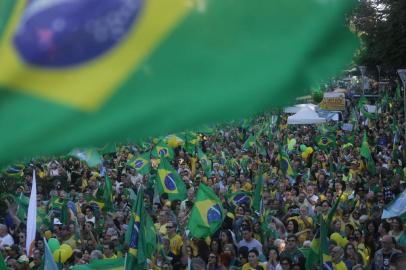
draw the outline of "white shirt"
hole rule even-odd
[[[5,235],[4,237],[0,237],[0,248],[3,248],[5,246],[10,246],[14,244],[14,240],[10,234]]]
[[[244,239],[241,240],[238,245],[239,248],[243,246],[245,246],[250,250],[254,248],[259,252],[259,255],[262,255],[262,245],[259,241],[254,238],[252,238],[251,241],[248,242]]]

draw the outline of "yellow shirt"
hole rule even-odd
[[[118,258],[117,255],[114,254],[110,257],[106,257],[104,254],[103,257],[105,259],[117,259]]]
[[[167,224],[160,225],[162,224],[158,223],[155,223],[155,228],[159,233],[160,235],[165,236],[167,235],[167,227],[166,229]]]
[[[247,263],[242,266],[242,270],[256,270],[256,269],[251,267],[249,264],[250,263]],[[265,270],[266,268],[266,266],[262,263],[258,263],[259,267],[260,266]]]
[[[346,265],[343,261],[340,261],[338,264],[332,263],[333,267],[333,269],[338,270],[348,270],[347,266]]]
[[[183,245],[183,241],[181,236],[177,234],[176,234],[171,238],[170,239],[170,249],[171,251],[175,256],[180,255],[181,249]]]
[[[247,182],[243,185],[242,190],[248,192],[252,191],[252,184],[248,182]]]

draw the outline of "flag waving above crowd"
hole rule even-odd
[[[1,4],[0,35],[0,88],[3,104],[0,108],[0,130],[5,131],[0,134],[0,164],[27,157],[64,153],[75,147],[101,147],[110,142],[140,139],[189,128],[196,128],[200,125],[250,115],[263,109],[286,104],[307,91],[311,85],[332,76],[350,62],[357,43],[355,37],[344,25],[345,15],[354,4],[351,0],[318,1],[264,0],[254,3],[242,0],[235,1],[191,0],[156,1],[128,0],[100,2],[96,0],[77,1],[3,0]]]

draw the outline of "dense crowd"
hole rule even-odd
[[[132,206],[139,190],[143,187],[145,209],[153,219],[158,237],[158,247],[148,262],[148,269],[205,269],[212,270],[235,269],[283,270],[318,269],[354,270],[371,269],[378,270],[405,269],[406,235],[406,223],[399,217],[381,220],[383,208],[405,189],[405,170],[406,158],[404,130],[404,109],[402,99],[394,86],[387,91],[377,91],[379,97],[366,100],[379,108],[380,114],[363,114],[357,97],[347,95],[347,103],[342,122],[335,122],[323,125],[286,125],[287,115],[280,113],[266,113],[244,122],[225,124],[197,134],[198,142],[194,150],[188,152],[182,143],[175,147],[171,163],[186,184],[188,197],[181,201],[168,199],[168,194],[158,194],[156,187],[156,166],[146,173],[141,173],[127,164],[131,159],[153,149],[158,140],[143,144],[118,146],[111,152],[104,155],[103,163],[96,168],[90,168],[85,162],[72,158],[39,159],[25,165],[17,176],[3,175],[9,185],[9,193],[2,192],[2,199],[7,207],[0,220],[0,250],[9,269],[43,269],[44,239],[56,239],[58,245],[69,245],[73,252],[63,263],[64,270],[74,265],[86,264],[93,260],[124,257],[129,247],[124,240],[130,219]],[[200,182],[212,188],[220,199],[226,212],[224,222],[219,230],[205,239],[191,238],[187,225]],[[36,172],[38,214],[37,233],[33,255],[29,257],[25,249],[26,230],[23,199],[30,196],[34,168]],[[310,264],[312,248],[320,249],[320,224],[328,219],[329,213],[333,215],[328,226],[328,250],[321,267],[319,262]],[[110,210],[100,195],[107,174],[113,185],[113,204]],[[260,209],[255,209],[252,203],[259,174],[263,177]],[[372,160],[367,160],[359,153],[365,136],[368,141]],[[202,151],[211,162],[210,172],[203,166],[197,153],[198,149]],[[233,201],[233,194],[247,194],[252,200]],[[287,153],[290,166],[283,168],[281,150]],[[247,147],[246,141],[252,135],[257,141]],[[352,129],[343,130],[343,123],[351,124]],[[324,135],[324,141],[317,140]],[[52,240],[50,246],[57,244]]]

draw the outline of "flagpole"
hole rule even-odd
[[[127,261],[128,251],[127,251],[125,255],[124,266],[123,270],[124,269],[125,270],[126,268]]]
[[[31,191],[27,216],[27,226],[26,230],[27,234],[26,241],[26,253],[29,258],[32,254],[32,250],[35,242],[36,230],[36,220],[37,202],[37,198],[36,179],[35,170],[33,170],[33,177]]]

